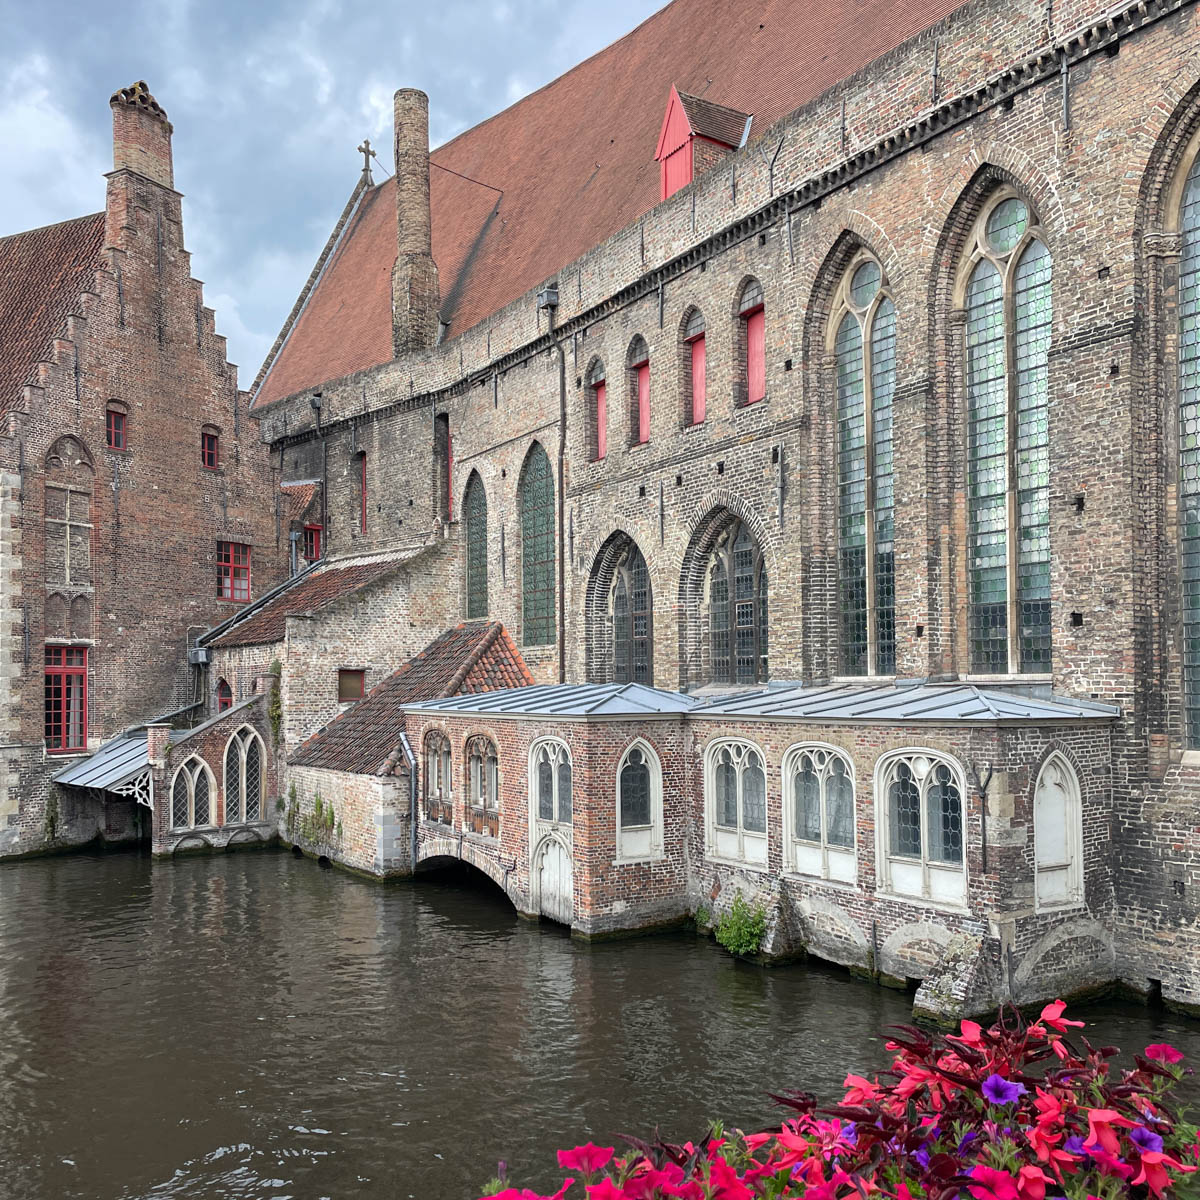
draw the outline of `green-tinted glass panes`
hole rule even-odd
[[[882,675],[894,674],[896,669],[894,561],[894,501],[892,433],[892,404],[896,379],[896,310],[891,300],[885,297],[878,305],[871,323],[871,403],[873,452],[874,588],[874,612],[876,639],[875,672]]]
[[[1179,491],[1182,574],[1183,645],[1183,675],[1187,746],[1200,749],[1200,161],[1196,162],[1186,182],[1181,217],[1183,240],[1179,287],[1180,338],[1179,343],[1180,375],[1179,445],[1180,449]]]
[[[971,671],[1002,674],[1008,671],[1007,582],[1007,410],[1005,361],[1006,349],[1004,299],[1001,272],[986,258],[975,267],[968,284],[966,338],[968,464],[968,598]]]
[[[1047,249],[1035,240],[1028,245],[1017,264],[1014,281],[1015,332],[1016,470],[1017,545],[1016,580],[1019,627],[1019,670],[1026,673],[1049,673],[1051,669],[1048,402],[1048,356],[1051,332],[1051,260]]]
[[[539,645],[554,643],[556,627],[554,606],[555,592],[554,488],[550,463],[542,447],[535,444],[526,461],[519,488],[519,507],[521,520],[523,645]]]
[[[467,589],[467,619],[487,618],[488,613],[487,544],[487,503],[483,482],[477,474],[473,474],[468,486],[465,505]]]
[[[840,324],[835,344],[837,379],[838,493],[839,582],[840,590],[842,670],[847,675],[866,674],[868,669],[868,629],[866,563],[866,459],[864,362],[861,330],[856,315],[848,313]]]
[[[1006,255],[1015,248],[1028,227],[1028,211],[1026,205],[1018,198],[1010,198],[1003,201],[993,209],[987,220],[985,234],[989,248],[997,255]]]

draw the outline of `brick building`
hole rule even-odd
[[[113,160],[103,212],[0,239],[0,664],[0,856],[86,841],[148,835],[150,822],[139,819],[139,775],[110,780],[121,792],[94,786],[51,786],[51,778],[85,762],[83,756],[131,725],[203,710],[202,673],[189,665],[188,648],[202,632],[287,576],[289,510],[279,501],[278,477],[247,413],[248,404],[184,250],[180,194],[174,190],[170,121],[142,82],[113,94]]]
[[[995,994],[1030,995],[1117,978],[1182,1005],[1199,1005],[1200,713],[1193,511],[1200,215],[1200,17],[1186,0],[1020,2],[731,5],[727,0],[676,0],[629,35],[516,105],[428,154],[425,96],[396,93],[396,179],[362,177],[253,388],[253,411],[284,480],[317,487],[326,567],[428,544],[430,557],[380,585],[394,611],[504,622],[538,684],[667,688],[677,709],[660,800],[687,864],[654,904],[645,880],[618,901],[653,919],[747,891],[776,897],[781,925],[820,954],[966,996],[977,968]],[[499,835],[471,812],[436,794],[421,827],[448,855],[471,856],[532,910],[533,737],[561,724],[551,707],[520,721],[514,746],[486,751],[481,713],[440,714],[466,779],[497,773]],[[842,710],[779,718],[768,700],[781,682],[845,690]],[[616,916],[578,883],[589,869],[573,850],[576,887],[555,913],[588,933]],[[614,803],[615,761],[605,784],[575,798],[594,812]],[[618,758],[651,729],[621,713]],[[929,935],[911,954],[889,937],[909,925]],[[504,811],[527,829],[507,856]],[[914,719],[905,699],[914,680],[928,709]],[[336,694],[332,661],[318,687]],[[746,777],[755,827],[744,826]]]

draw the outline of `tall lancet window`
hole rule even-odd
[[[1002,191],[982,212],[969,253],[965,298],[966,328],[968,607],[970,670],[981,673],[1048,673],[1051,669],[1048,400],[1048,359],[1052,324],[1051,258],[1026,202]]]
[[[479,474],[472,471],[463,505],[466,531],[466,573],[467,619],[485,619],[488,615],[487,504],[485,488]]]
[[[1179,493],[1182,575],[1183,657],[1187,746],[1200,749],[1200,160],[1196,161],[1185,184],[1181,219],[1183,241],[1179,283],[1180,336],[1179,341],[1180,376],[1179,443],[1180,448]]]
[[[618,683],[652,684],[652,618],[650,582],[646,563],[639,549],[631,541],[625,549],[614,570],[611,605],[613,637],[613,680]]]
[[[887,293],[881,268],[875,260],[864,257],[849,269],[835,308],[836,334],[839,585],[842,672],[848,675],[895,673],[895,608],[893,523],[892,402],[896,377],[896,309]]]

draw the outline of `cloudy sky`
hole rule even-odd
[[[184,193],[185,240],[244,387],[250,384],[352,189],[362,162],[354,149],[365,135],[378,147],[380,162],[391,171],[391,95],[398,86],[419,86],[431,97],[431,137],[435,146],[515,101],[619,37],[659,8],[665,0],[414,0],[396,3],[343,0],[123,0],[119,3],[0,1],[0,236],[102,209],[105,171],[111,168],[110,93],[142,78],[173,120],[176,187]]]

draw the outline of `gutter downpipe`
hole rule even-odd
[[[565,604],[566,561],[565,557],[565,466],[567,423],[566,377],[565,352],[555,329],[555,305],[547,304],[550,334],[558,355],[559,371],[559,397],[560,403],[559,428],[557,507],[558,549],[558,622],[557,635],[559,655],[559,683],[566,683]],[[555,289],[555,303],[557,302],[557,289]]]
[[[417,865],[418,847],[417,808],[417,770],[416,761],[406,733],[402,731],[400,735],[400,744],[410,768],[410,832],[411,864],[413,873]]]

